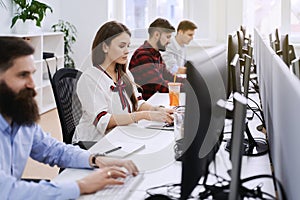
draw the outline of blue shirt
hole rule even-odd
[[[30,157],[35,160],[52,166],[56,165],[60,167],[83,168],[91,168],[89,164],[89,159],[90,153],[72,145],[66,145],[63,143],[58,141],[47,134],[36,124],[31,126],[21,126],[14,124],[10,126],[0,113],[0,197],[5,200],[8,199],[44,199],[74,199],[79,197],[80,193],[78,185],[75,181],[71,182],[59,183],[42,181],[39,183],[28,182],[20,180],[22,175],[28,158]]]

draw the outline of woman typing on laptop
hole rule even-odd
[[[131,74],[127,69],[126,65],[128,60],[129,48],[131,34],[126,26],[115,21],[111,21],[104,24],[98,31],[94,39],[92,47],[92,60],[93,66],[88,68],[83,73],[79,79],[77,86],[77,90],[78,96],[82,105],[83,115],[77,127],[73,138],[73,142],[84,140],[92,140],[96,141],[100,139],[113,128],[118,125],[126,125],[137,122],[143,119],[171,123],[173,122],[172,109],[161,108],[152,106],[143,100],[139,92]]]

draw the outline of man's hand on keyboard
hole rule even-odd
[[[105,186],[110,185],[122,185],[124,182],[118,178],[125,178],[126,176],[126,172],[125,172],[119,167],[114,166],[112,167],[102,167],[101,169],[97,170],[89,175],[77,181],[80,190],[80,194],[88,194],[93,193],[104,188]]]
[[[138,170],[135,164],[130,160],[123,160],[111,158],[100,156],[99,155],[96,159],[96,165],[100,168],[112,166],[124,167],[129,172],[127,173],[134,175],[132,176],[136,176],[138,174]]]

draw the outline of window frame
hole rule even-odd
[[[201,46],[215,46],[216,44],[223,43],[226,41],[225,27],[227,23],[224,18],[226,11],[222,10],[222,6],[226,6],[226,2],[222,1],[214,0],[206,1],[208,0],[183,0],[183,19],[189,19],[196,23],[198,27],[196,31],[195,37],[189,46],[199,46],[201,43]],[[116,20],[126,24],[126,14],[125,9],[126,5],[126,1],[122,0],[109,0],[108,3],[108,20]],[[146,38],[136,38],[132,37],[132,45],[141,44]],[[151,0],[151,9],[156,10],[156,6],[159,2],[159,0]],[[148,19],[152,19],[157,17],[155,12],[150,12],[151,14]],[[200,31],[201,27],[205,27],[208,29],[204,29]],[[177,28],[177,24],[173,24],[174,27]],[[207,31],[201,35],[201,32]]]

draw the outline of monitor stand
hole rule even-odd
[[[268,151],[268,145],[265,139],[263,139],[253,138],[252,134],[251,134],[247,121],[246,126],[246,131],[245,129],[248,138],[245,138],[243,143],[244,147],[243,155],[250,156],[258,156],[266,154]],[[225,148],[229,153],[231,150],[231,140],[229,140]]]

